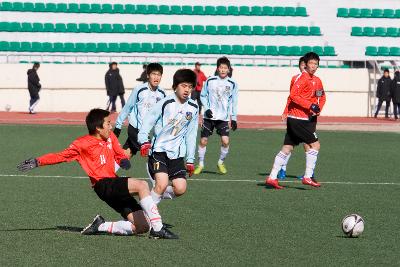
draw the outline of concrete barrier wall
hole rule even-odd
[[[108,65],[52,64],[43,64],[38,72],[42,83],[42,89],[40,93],[41,100],[36,111],[87,111],[94,107],[105,107],[107,99],[104,83],[104,75],[108,68]],[[234,67],[233,78],[239,83],[239,105],[238,112],[242,115],[280,115],[285,105],[288,94],[291,77],[298,72],[297,68]],[[321,69],[316,73],[322,80],[327,96],[327,103],[322,115],[330,116],[368,116],[368,71],[364,69]],[[0,64],[0,110],[4,110],[6,105],[11,105],[13,111],[27,111],[29,99],[26,70],[32,65],[24,64]],[[142,66],[134,65],[119,65],[120,71],[123,78],[126,90],[126,99],[130,93],[130,89],[138,84],[135,79],[140,76]],[[165,66],[161,86],[167,89],[167,93],[171,93],[172,77],[178,66]],[[214,73],[215,67],[204,66],[203,70],[207,76]]]

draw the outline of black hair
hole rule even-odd
[[[317,60],[319,64],[320,59],[318,55],[319,54],[317,54],[314,52],[309,52],[305,54],[303,58],[304,58],[304,61],[307,65],[308,61],[313,60]]]
[[[96,133],[96,128],[103,128],[104,118],[110,115],[110,112],[106,110],[96,108],[91,110],[90,111],[86,117],[86,123],[89,134],[93,135],[94,134]]]
[[[303,56],[299,58],[299,67],[301,64],[301,62],[305,62],[305,60],[304,56]]]
[[[143,64],[142,68],[143,66],[143,69],[147,69],[148,64],[147,66],[147,64]]]
[[[40,63],[38,62],[34,62],[33,67],[34,68],[39,68],[40,67]]]
[[[229,60],[228,58],[224,56],[225,57],[222,57],[218,58],[217,63],[217,68],[221,65],[223,64],[228,66],[229,69],[231,69],[231,65]]]
[[[388,72],[389,74],[389,69],[385,68],[387,69],[384,69],[384,72]]]
[[[157,63],[151,63],[147,65],[146,70],[147,75],[151,75],[149,74],[154,71],[159,71],[162,75],[163,73],[163,68],[161,64]]]
[[[192,84],[193,88],[196,86],[197,78],[196,73],[193,71],[189,69],[180,69],[176,71],[173,77],[173,83],[172,88],[175,89],[176,89],[179,84],[182,83],[188,83]]]

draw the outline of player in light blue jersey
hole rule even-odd
[[[166,97],[164,90],[159,87],[163,72],[163,67],[158,63],[150,63],[146,69],[148,80],[149,81],[135,87],[121,112],[116,120],[114,132],[117,137],[119,137],[122,126],[127,117],[129,116],[128,137],[123,147],[128,155],[135,155],[140,149],[140,145],[138,142],[138,133],[143,123],[143,119],[150,109],[158,102]]]
[[[200,174],[204,167],[204,159],[209,136],[213,135],[212,134],[215,127],[217,134],[221,136],[221,147],[219,160],[217,164],[218,172],[221,174],[226,174],[227,172],[224,161],[229,151],[229,120],[231,123],[231,128],[234,132],[237,128],[237,113],[238,91],[238,85],[234,80],[228,77],[229,71],[231,67],[230,62],[225,56],[217,60],[217,69],[218,75],[209,78],[205,83],[201,93],[201,101],[205,111],[204,113],[202,126],[200,143],[198,149],[199,164],[193,174]]]
[[[151,194],[155,203],[159,203],[162,198],[174,198],[185,193],[187,184],[186,181],[186,173],[193,174],[198,123],[198,104],[189,97],[196,84],[196,75],[192,70],[186,69],[180,69],[174,74],[172,87],[175,93],[165,98],[156,104],[143,120],[143,124],[138,136],[138,140],[141,144],[141,156],[149,156],[148,163],[148,170],[151,177],[155,182]],[[151,144],[149,141],[148,136],[153,127],[154,129],[154,134]],[[186,167],[184,159],[186,156]],[[172,186],[168,184],[171,181]]]

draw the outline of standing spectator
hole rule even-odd
[[[29,113],[30,114],[35,114],[34,108],[38,103],[40,98],[39,96],[39,92],[41,88],[40,80],[37,71],[40,67],[40,63],[34,63],[33,67],[27,71],[28,79],[28,88],[30,96]]]
[[[378,104],[376,112],[374,117],[377,118],[377,116],[382,106],[384,100],[386,102],[385,113],[385,118],[389,118],[388,113],[390,105],[391,97],[390,93],[391,89],[391,85],[392,81],[389,74],[389,70],[385,68],[384,73],[384,75],[379,79],[377,89],[377,93],[376,95],[378,99]]]
[[[201,108],[202,106],[200,98],[200,94],[203,87],[203,83],[207,80],[207,78],[200,68],[201,68],[201,64],[200,62],[196,62],[194,71],[196,74],[197,79],[196,84],[195,90],[192,91],[191,96],[192,100],[193,100],[197,101],[199,108],[199,114],[201,114]]]
[[[148,64],[147,66],[147,64],[143,64],[143,70],[139,78],[136,79],[136,81],[140,81],[144,83],[148,82],[147,69]]]
[[[109,96],[109,104],[107,108],[108,110],[111,103],[111,112],[116,112],[116,101],[118,96],[120,96],[122,108],[125,104],[124,94],[125,92],[122,78],[120,74],[119,75],[119,70],[116,62],[113,62],[109,64],[109,69],[106,74],[105,77],[105,83],[107,91],[107,95]]]
[[[393,110],[396,121],[398,119],[398,115],[400,112],[400,71],[398,70],[397,70],[394,75],[394,77],[392,81],[391,93],[393,105]]]

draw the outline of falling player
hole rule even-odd
[[[150,63],[146,69],[148,81],[134,88],[126,104],[120,113],[116,121],[114,133],[117,137],[119,137],[123,123],[129,114],[128,137],[123,147],[129,156],[135,155],[140,149],[140,144],[138,143],[137,136],[140,129],[143,123],[143,119],[147,113],[155,104],[166,96],[164,90],[159,87],[163,72],[163,67],[158,63]]]
[[[317,117],[320,113],[325,103],[326,99],[321,80],[314,75],[318,68],[319,64],[319,56],[313,52],[309,52],[304,57],[304,61],[306,65],[305,69],[293,84],[290,91],[290,102],[288,106],[287,127],[287,131],[281,151],[276,155],[272,170],[266,180],[266,184],[278,189],[284,188],[279,185],[277,178],[278,173],[287,160],[288,155],[292,152],[293,148],[303,142],[308,145],[306,148],[306,167],[304,176],[302,179],[302,184],[320,187],[319,183],[311,179],[313,174],[320,148],[320,144],[316,132]]]
[[[186,69],[180,69],[173,75],[173,84],[174,94],[171,95],[158,102],[146,116],[143,121],[143,125],[138,134],[138,139],[141,144],[141,156],[149,156],[148,163],[148,170],[151,177],[155,182],[151,194],[155,203],[158,204],[162,198],[173,198],[183,195],[186,191],[187,184],[186,179],[186,173],[193,174],[194,168],[193,164],[194,160],[198,125],[198,106],[196,102],[189,97],[191,92],[196,85],[196,75],[192,70]],[[150,144],[148,136],[150,132],[154,127],[154,135]],[[185,164],[184,157],[186,157],[186,167]]]
[[[217,134],[221,136],[221,141],[220,156],[217,164],[218,172],[221,174],[226,174],[227,170],[225,166],[224,161],[229,151],[229,119],[231,122],[231,128],[234,132],[237,128],[237,114],[238,92],[238,85],[233,79],[228,77],[229,71],[231,68],[230,61],[225,57],[217,59],[217,69],[218,75],[208,78],[204,85],[201,95],[201,101],[204,107],[205,112],[204,112],[200,143],[198,147],[198,151],[199,163],[195,170],[194,174],[200,174],[204,167],[204,160],[206,152],[206,147],[208,143],[208,139],[212,134],[215,127]]]
[[[27,171],[40,166],[50,165],[77,160],[89,177],[93,188],[99,198],[105,202],[125,219],[117,222],[106,222],[102,216],[98,215],[94,218],[93,222],[83,229],[81,233],[85,235],[95,234],[101,232],[113,234],[125,235],[140,234],[148,232],[149,228],[148,219],[151,225],[150,238],[177,239],[178,237],[163,226],[161,217],[149,191],[148,185],[145,181],[137,180],[133,178],[122,177],[118,177],[115,172],[115,162],[123,169],[129,169],[131,165],[123,149],[121,148],[117,138],[111,131],[112,127],[110,119],[110,112],[102,109],[93,109],[88,114],[86,118],[86,123],[89,134],[78,138],[67,148],[60,152],[47,154],[39,157],[26,160],[20,163],[17,168],[21,171]],[[137,195],[140,199],[139,204],[132,195]]]

